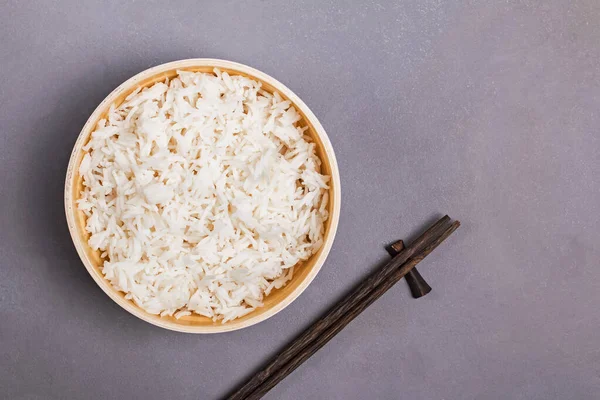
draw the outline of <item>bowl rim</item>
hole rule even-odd
[[[65,213],[70,235],[78,254],[86,269],[95,282],[111,299],[128,312],[146,322],[159,327],[178,332],[203,334],[229,332],[252,326],[273,316],[291,304],[308,286],[314,279],[323,265],[331,249],[338,227],[341,205],[341,196],[340,175],[334,151],[328,136],[317,118],[303,101],[291,90],[270,75],[243,64],[226,60],[207,58],[194,58],[173,61],[152,67],[138,73],[118,86],[97,106],[84,125],[79,134],[71,152],[66,175],[64,198]],[[331,169],[331,181],[336,190],[332,191],[329,200],[332,204],[329,229],[317,259],[303,282],[284,298],[269,309],[255,316],[241,322],[232,321],[203,326],[197,325],[184,325],[164,318],[152,319],[149,314],[132,302],[118,295],[118,291],[112,287],[109,281],[95,273],[94,266],[85,250],[85,245],[78,234],[73,192],[73,183],[78,174],[77,157],[99,118],[116,99],[126,92],[134,90],[138,83],[174,69],[194,68],[195,67],[212,67],[234,70],[265,82],[288,98],[296,108],[300,110],[309,121],[322,144]]]

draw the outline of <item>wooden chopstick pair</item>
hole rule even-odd
[[[243,385],[229,396],[228,400],[259,399],[322,347],[351,321],[410,271],[460,226],[459,221],[452,222],[446,214],[405,249],[400,244],[396,245],[397,254],[383,267],[375,271],[359,284],[324,315],[289,344],[266,365]]]

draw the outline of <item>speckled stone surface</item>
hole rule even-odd
[[[462,228],[419,268],[435,289],[425,298],[413,301],[404,283],[394,288],[268,395],[267,399],[528,399],[594,399],[600,394],[600,4],[597,0],[501,1],[252,1],[6,1],[0,6],[0,399],[215,399],[225,395],[387,256],[382,246],[399,238],[409,238],[442,212],[462,221]],[[234,333],[206,336],[179,334],[156,328],[126,313],[107,298],[86,273],[69,238],[62,205],[62,190],[69,153],[80,129],[96,105],[121,82],[143,69],[168,61],[193,57],[223,58],[251,65],[283,81],[309,105],[327,130],[338,156],[343,188],[342,214],[337,238],[329,258],[313,284],[289,308],[262,324]]]

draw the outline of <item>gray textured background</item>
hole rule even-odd
[[[412,235],[441,212],[461,220],[464,226],[420,267],[435,289],[428,297],[414,301],[402,282],[266,397],[275,399],[594,399],[600,394],[600,112],[600,4],[597,0],[507,1],[361,1],[259,2],[25,1],[2,1],[0,8],[0,396],[7,399],[212,399],[226,394],[386,257],[383,244]],[[112,89],[137,72],[163,62],[190,57],[223,58],[245,63],[271,74],[294,90],[320,118],[334,145],[342,175],[343,203],[339,231],[329,258],[313,284],[289,308],[262,324],[234,333],[206,336],[179,334],[156,328],[126,313],[104,295],[85,271],[68,236],[62,203],[64,176],[71,147],[89,114]]]

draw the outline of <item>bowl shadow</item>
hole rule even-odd
[[[64,187],[67,168],[73,146],[83,126],[95,108],[112,90],[129,77],[144,69],[146,65],[134,65],[116,72],[109,72],[105,67],[97,66],[74,77],[70,77],[68,85],[63,86],[63,93],[51,97],[59,99],[51,113],[41,118],[33,124],[38,134],[38,139],[30,150],[29,165],[31,169],[27,185],[29,195],[22,206],[29,210],[26,217],[32,220],[26,222],[28,240],[33,242],[32,250],[40,252],[39,257],[52,259],[53,270],[46,283],[53,286],[57,293],[67,293],[70,297],[75,295],[75,301],[69,301],[75,307],[81,307],[80,312],[99,312],[107,318],[111,309],[125,311],[111,301],[98,301],[104,294],[89,275],[78,255],[69,234],[64,207]]]

